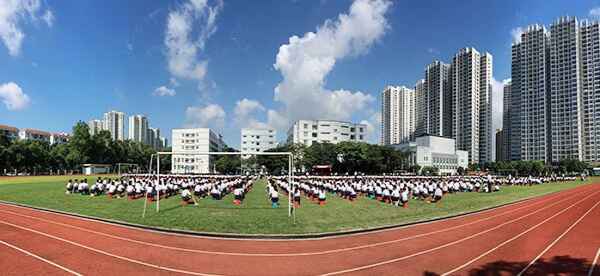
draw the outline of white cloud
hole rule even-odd
[[[514,43],[520,43],[521,41],[521,36],[524,32],[524,28],[520,27],[518,27],[511,30],[511,34],[513,42]]]
[[[600,18],[600,7],[596,7],[592,8],[589,12],[589,16],[596,19]]]
[[[21,110],[27,107],[30,103],[30,99],[28,95],[24,93],[21,88],[17,84],[13,82],[2,84],[0,86],[0,98],[8,110]]]
[[[260,121],[255,118],[256,113],[261,112],[265,112],[266,108],[259,102],[255,100],[244,98],[236,103],[234,111],[234,121],[242,128],[268,128],[271,126],[268,124]]]
[[[43,15],[41,17],[48,26],[51,27],[53,26],[53,23],[55,19],[53,12],[49,9],[47,9]]]
[[[49,27],[51,27],[54,20],[54,14],[48,9],[43,9],[40,0],[4,0],[0,2],[0,37],[8,50],[9,55],[14,57],[20,55],[21,46],[26,34],[23,32],[21,24],[25,22],[38,20],[40,18],[46,22]]]
[[[176,91],[173,89],[169,88],[165,86],[160,86],[154,90],[153,95],[158,96],[174,96],[176,95]]]
[[[174,77],[194,80],[202,82],[207,72],[208,62],[198,58],[199,52],[203,50],[208,39],[216,30],[216,18],[223,7],[223,0],[217,0],[213,6],[209,5],[207,0],[192,0],[183,3],[173,10],[169,12],[167,20],[164,42],[167,49],[167,53],[168,70]],[[198,37],[193,37],[195,33]]]
[[[221,129],[225,126],[224,125],[226,114],[224,110],[220,105],[216,104],[210,104],[203,107],[195,107],[193,106],[187,107],[185,114],[186,116],[186,127],[209,127]]]
[[[309,32],[301,37],[295,36],[290,37],[288,43],[281,46],[277,55],[274,68],[282,74],[283,79],[275,89],[275,101],[283,104],[282,110],[269,110],[269,119],[280,124],[300,119],[330,119],[347,120],[351,119],[354,113],[367,109],[376,100],[371,95],[361,92],[354,92],[343,89],[332,91],[325,88],[325,80],[337,61],[344,58],[365,54],[373,44],[381,38],[389,27],[385,15],[391,5],[391,1],[383,0],[357,0],[352,3],[348,13],[340,14],[336,20],[327,20],[313,32]]]

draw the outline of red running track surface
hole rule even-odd
[[[465,216],[375,232],[328,238],[297,240],[254,240],[210,238],[161,233],[0,203],[0,275],[81,275],[116,274],[122,275],[143,274],[155,275],[170,274],[211,275],[518,275],[600,275],[597,259],[600,247],[600,184],[584,186]]]

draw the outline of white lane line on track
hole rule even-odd
[[[600,248],[599,248],[594,259],[592,264],[588,273],[588,276],[592,276],[594,271],[597,264],[598,259],[600,255]]]
[[[570,209],[581,202],[592,196],[600,192],[596,192],[590,195],[585,198],[566,208],[537,224],[531,227],[519,234],[503,242],[491,249],[485,252],[477,257],[458,267],[454,268],[454,269],[443,274],[440,276],[446,276],[455,273],[455,272],[464,268],[476,261],[482,258],[490,253],[507,244],[522,236],[531,231],[537,228],[543,224],[563,213]],[[599,203],[598,201],[594,207]]]
[[[541,197],[561,194],[567,191],[559,191],[538,196],[534,196],[507,203],[501,206],[493,207],[489,209],[478,211],[476,210],[472,213],[467,214],[461,213],[456,214],[456,216],[447,218],[432,218],[432,221],[418,222],[418,221],[413,224],[365,232],[357,233],[345,234],[341,236],[332,236],[309,238],[302,238],[286,239],[285,242],[298,242],[314,240],[323,240],[368,235],[393,231],[446,221],[457,220],[476,215],[484,214],[496,211],[499,209],[511,207],[515,205],[528,203]],[[254,241],[267,242],[279,242],[284,241],[283,239],[251,238],[217,237],[209,236],[202,236],[191,234],[167,232],[158,230],[146,229],[130,225],[124,225],[117,222],[104,221],[98,218],[77,216],[77,214],[60,211],[63,213],[55,212],[48,210],[40,209],[25,205],[21,206],[0,200],[0,205],[4,205],[17,208],[29,210],[33,210],[61,216],[100,223],[140,231],[144,231],[162,235],[177,236],[192,238],[214,240]]]
[[[349,269],[322,274],[322,276],[336,275],[358,271],[375,267],[396,262],[404,260],[421,255],[425,254],[454,245],[487,233],[495,230],[501,227],[522,219],[530,216],[556,205],[566,200],[571,198],[572,196],[556,202],[555,203],[539,209],[526,215],[520,217],[503,223],[492,228],[486,230],[466,237],[452,242],[448,243],[426,250],[418,252],[412,254],[397,258],[368,265],[353,268]],[[572,205],[571,207],[588,198],[598,193],[598,192],[588,196]]]
[[[80,276],[83,275],[72,270],[53,262],[49,260],[39,256],[31,252],[24,249],[18,247],[7,242],[0,240],[0,243],[4,245],[20,252],[37,259],[51,265],[67,272],[71,274]]]
[[[598,204],[600,204],[600,201],[594,205],[583,215],[577,220],[565,231],[550,244],[538,255],[521,271],[517,275],[520,276],[524,273],[540,258],[551,248],[561,239],[573,228],[582,220],[594,209],[595,209]]]
[[[166,267],[145,262],[113,254],[109,253],[105,251],[94,248],[84,245],[68,240],[55,236],[32,229],[25,227],[2,221],[0,221],[1,224],[12,226],[12,227],[31,232],[50,238],[66,243],[79,247],[101,254],[115,258],[125,261],[138,264],[149,267],[161,270],[172,272],[192,275],[207,276],[218,276],[218,274],[213,274],[201,273],[183,270]]]
[[[525,208],[529,208],[553,199],[554,196],[546,199],[498,214],[481,219],[468,223],[454,226],[434,231],[406,237],[399,239],[351,247],[330,250],[300,253],[249,253],[227,252],[212,251],[191,249],[157,244],[113,235],[72,225],[57,222],[33,216],[26,215],[10,211],[0,210],[1,212],[37,220],[49,223],[63,226],[107,237],[148,246],[172,250],[195,253],[216,255],[237,256],[264,257],[284,257],[305,256],[322,255],[375,247],[414,239],[441,233],[475,224],[501,216],[512,213]]]

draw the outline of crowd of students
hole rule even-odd
[[[183,203],[196,203],[196,198],[203,198],[210,197],[216,200],[220,200],[230,193],[234,193],[234,199],[233,203],[238,205],[242,203],[246,194],[249,192],[256,178],[252,177],[230,176],[188,176],[166,175],[160,177],[159,182],[156,175],[138,174],[136,175],[128,175],[118,178],[106,178],[98,177],[93,185],[89,186],[87,179],[76,180],[69,180],[66,185],[65,189],[67,194],[78,194],[94,196],[106,195],[111,198],[115,197],[119,198],[127,196],[130,199],[144,198],[153,201],[159,198],[167,198],[180,194]]]
[[[337,196],[354,202],[360,196],[397,206],[408,207],[409,200],[420,200],[428,202],[440,202],[446,194],[473,192],[496,192],[506,185],[537,185],[549,182],[574,181],[575,177],[554,176],[550,177],[499,177],[487,176],[431,177],[405,176],[293,176],[291,186],[287,177],[268,177],[265,191],[273,209],[279,207],[280,190],[289,196],[290,192],[295,208],[300,207],[303,196],[320,205],[326,205],[328,195]],[[157,182],[157,175],[137,174],[114,178],[97,178],[94,184],[89,185],[87,179],[68,180],[65,193],[95,196],[106,195],[111,198],[115,197],[120,198],[126,196],[131,199],[145,198],[152,201],[158,198],[167,198],[179,194],[183,204],[198,204],[196,199],[209,197],[219,201],[229,194],[233,194],[233,204],[240,205],[258,177],[240,176],[198,176],[162,175]]]
[[[556,176],[548,177],[495,177],[490,175],[480,177],[442,177],[388,176],[360,176],[356,177],[348,176],[297,176],[292,178],[292,185],[289,184],[287,177],[275,177],[269,178],[269,186],[279,187],[287,194],[292,193],[295,207],[300,207],[301,194],[320,205],[326,205],[327,194],[336,195],[352,202],[361,196],[397,206],[407,207],[410,199],[431,202],[440,202],[445,195],[454,193],[475,192],[487,193],[500,191],[502,185],[537,185],[549,182],[572,181],[577,179],[573,177]]]

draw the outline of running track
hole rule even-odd
[[[4,204],[0,204],[0,275],[89,275],[110,273],[114,275],[139,274],[242,275],[525,275],[600,275],[598,260],[600,253],[600,185],[594,184],[536,198],[487,211],[450,219],[381,231],[338,237],[301,240],[247,240],[208,238],[154,232]]]

